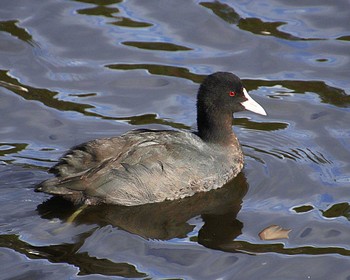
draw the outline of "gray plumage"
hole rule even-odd
[[[197,115],[198,133],[166,130],[159,131],[147,130],[134,130],[120,136],[94,140],[75,147],[62,157],[58,163],[50,171],[57,176],[41,183],[35,190],[61,196],[76,203],[95,204],[104,203],[130,206],[179,199],[201,192],[219,188],[238,174],[243,166],[243,156],[240,145],[232,130],[233,113],[247,109],[262,114],[266,114],[262,107],[252,100],[243,87],[239,78],[231,73],[219,72],[207,77],[200,86],[197,98]]]
[[[118,137],[108,138],[95,140],[79,146],[67,153],[52,170],[58,176],[42,183],[37,189],[53,194],[60,195],[77,203],[82,202],[88,204],[107,203],[123,205],[136,205],[177,199],[192,195],[197,192],[206,191],[220,187],[238,174],[243,165],[243,156],[237,140],[237,146],[218,149],[215,145],[205,143],[199,137],[192,133],[179,131],[163,131],[135,130]]]

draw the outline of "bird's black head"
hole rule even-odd
[[[200,86],[197,99],[197,105],[206,111],[209,110],[218,110],[227,113],[232,113],[245,110],[249,110],[259,114],[266,115],[266,113],[263,108],[250,97],[244,87],[240,78],[233,74],[228,72],[217,72],[206,77]]]
[[[266,115],[265,110],[249,96],[239,77],[231,73],[225,72],[217,72],[206,77],[200,86],[197,98],[197,120],[199,135],[203,138],[218,138],[218,135],[232,133],[231,124],[232,126],[233,113],[245,110],[249,110],[259,114]]]

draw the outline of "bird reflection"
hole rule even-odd
[[[140,236],[146,239],[150,239],[167,240],[175,238],[186,238],[195,226],[188,223],[191,218],[197,217],[201,217],[204,223],[198,234],[198,243],[210,248],[220,248],[220,244],[232,241],[240,234],[243,227],[242,223],[236,219],[238,213],[241,208],[242,200],[248,189],[248,185],[244,174],[240,173],[236,178],[219,189],[208,192],[198,193],[194,196],[179,200],[159,203],[135,206],[100,205],[87,207],[74,219],[74,223],[79,224],[97,224],[100,226],[111,225]],[[59,197],[54,197],[36,207],[38,212],[42,218],[49,219],[58,218],[65,221],[79,208]]]

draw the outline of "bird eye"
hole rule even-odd
[[[230,91],[229,94],[229,96],[234,97],[236,94],[236,92],[232,91]]]

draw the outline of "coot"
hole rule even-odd
[[[259,114],[266,115],[265,110],[249,96],[241,81],[236,75],[226,72],[217,72],[206,77],[200,86],[197,97],[197,120],[198,132],[166,130],[134,130],[120,136],[93,140],[75,147],[62,157],[56,165],[49,170],[57,176],[42,182],[35,190],[55,195],[61,196],[77,204],[95,204],[104,203],[130,206],[179,199],[201,192],[219,188],[238,174],[243,166],[243,154],[239,143],[232,130],[233,113],[244,110],[249,110]]]

